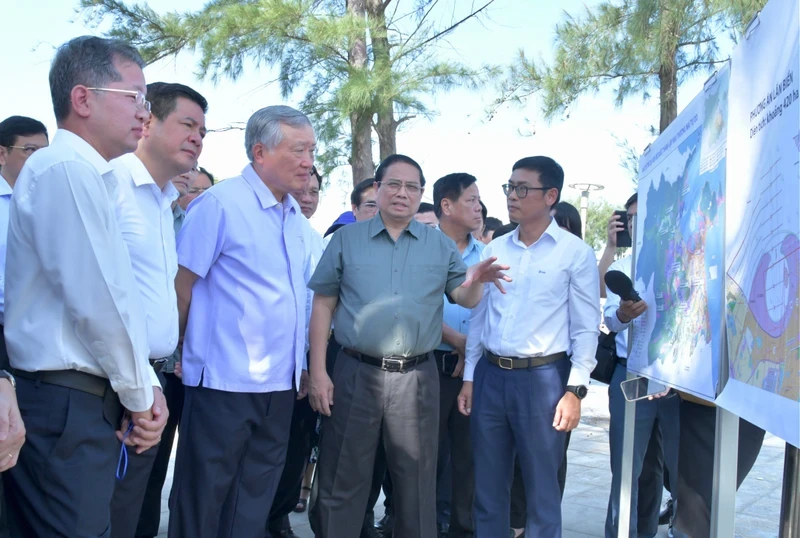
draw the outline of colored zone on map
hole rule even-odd
[[[724,214],[724,198],[722,192],[724,180],[724,165],[704,174],[700,173],[700,147],[701,129],[697,129],[680,144],[678,151],[687,158],[683,169],[677,178],[667,178],[662,175],[660,181],[651,183],[647,192],[643,243],[637,261],[636,277],[648,283],[651,279],[655,299],[656,321],[651,335],[647,354],[649,365],[659,360],[663,364],[684,362],[693,357],[696,347],[710,344],[713,357],[718,357],[720,342],[722,282],[722,231],[717,224],[718,217]]]
[[[800,238],[791,230],[785,229],[786,218],[784,203],[796,209],[796,205],[784,200],[784,179],[778,159],[756,183],[753,196],[749,201],[745,226],[746,234],[728,269],[726,304],[729,341],[730,373],[732,378],[794,401],[800,401],[800,297],[798,293],[800,273]],[[740,255],[740,252],[750,252],[748,256]]]

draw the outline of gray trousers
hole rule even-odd
[[[395,523],[393,538],[431,538],[436,536],[435,496],[439,417],[439,375],[433,358],[406,373],[391,373],[360,362],[340,351],[335,363],[333,381],[335,388],[332,416],[324,421],[320,443],[320,457],[318,463],[318,490],[311,517],[316,520],[318,538],[350,538],[359,536],[367,503],[379,439],[383,438],[388,468],[393,483]]]
[[[17,398],[26,429],[26,442],[21,451],[17,466],[2,474],[9,509],[11,535],[16,538],[45,537],[94,538],[110,536],[110,503],[113,492],[120,445],[115,435],[122,411],[117,395],[109,387],[104,398],[76,390],[17,377]]]

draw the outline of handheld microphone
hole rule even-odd
[[[631,279],[624,273],[620,271],[608,271],[605,276],[604,279],[607,286],[610,291],[616,294],[623,300],[628,300],[636,302],[643,300],[635,290]]]

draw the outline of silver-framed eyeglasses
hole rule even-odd
[[[151,103],[146,100],[145,94],[140,91],[132,90],[127,90],[111,88],[106,88],[88,87],[87,90],[97,91],[119,93],[134,96],[137,107],[150,113],[151,109]]]
[[[7,148],[12,149],[17,149],[25,153],[26,156],[31,156],[35,152],[46,146],[25,145],[27,146],[17,146],[11,145],[13,146],[6,146]]]
[[[417,195],[421,193],[422,188],[420,184],[416,183],[410,183],[394,180],[390,180],[382,183],[390,193],[394,194],[399,192],[405,186],[406,192],[410,195]]]
[[[521,185],[503,184],[502,187],[504,194],[508,197],[512,191],[515,191],[517,196],[521,199],[526,197],[529,191],[539,190],[542,191],[547,191],[551,189],[551,187],[529,187],[525,185]]]

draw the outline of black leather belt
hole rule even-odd
[[[73,370],[65,370],[32,372],[16,369],[12,369],[12,375],[19,378],[35,381],[77,390],[91,394],[103,398],[107,390],[111,389],[110,383],[108,379],[84,372]]]
[[[627,368],[627,358],[625,358],[617,357],[617,363],[621,365],[626,368]]]
[[[533,368],[545,365],[568,357],[567,352],[561,352],[549,355],[523,358],[517,357],[505,357],[499,356],[487,350],[486,355],[490,363],[507,370]]]
[[[343,347],[342,351],[346,354],[360,361],[370,365],[375,366],[387,372],[394,372],[405,373],[410,369],[429,360],[431,352],[411,357],[392,356],[380,358],[369,356],[352,349]]]

